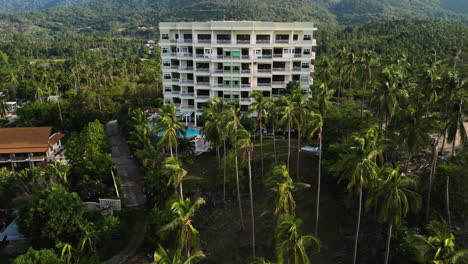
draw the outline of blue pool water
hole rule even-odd
[[[185,130],[185,135],[184,135],[181,133],[179,133],[179,137],[194,137],[200,135],[202,135],[201,131],[196,129],[192,129],[190,128]],[[163,134],[163,132],[160,132],[156,135],[158,136],[162,136]]]

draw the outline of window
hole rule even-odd
[[[165,74],[164,75],[164,79],[171,79],[171,75],[167,73]]]
[[[304,35],[304,39],[302,40],[311,40],[311,35]]]
[[[239,81],[238,80],[234,80],[233,83],[233,85],[237,85],[235,86],[239,85]]]
[[[240,51],[232,51],[232,56],[240,57]]]
[[[182,52],[185,53],[189,52],[188,51],[188,48],[182,48]]]
[[[240,67],[238,66],[234,66],[232,67],[233,71],[239,71],[240,69]]]
[[[164,61],[163,64],[163,66],[171,66],[171,63],[168,61]]]
[[[294,34],[293,36],[293,40],[296,41],[298,40],[298,34]]]
[[[233,95],[233,99],[239,99],[239,95],[235,94],[237,95]]]
[[[163,102],[166,104],[169,104],[173,102],[169,99],[167,99]]]
[[[307,76],[301,76],[300,78],[300,82],[308,82],[309,81],[309,77]]]
[[[262,50],[261,49],[257,49],[253,52],[256,52],[253,54],[260,56],[262,55]]]
[[[226,85],[230,85],[230,80],[224,80],[224,84]]]
[[[212,50],[210,49],[204,49],[204,54],[206,55],[210,55],[212,52]]]
[[[309,63],[305,63],[307,62],[303,63],[302,64],[302,68],[309,68]]]
[[[231,70],[231,66],[224,66],[224,71],[230,71]]]
[[[166,54],[170,53],[170,49],[166,47],[167,48],[162,48],[162,52],[165,54]]]
[[[226,99],[230,99],[231,97],[231,95],[229,94],[224,94],[224,98]]]
[[[311,51],[311,49],[310,48],[307,48],[303,49],[303,54],[308,55],[310,55]]]
[[[165,40],[169,39],[169,34],[162,34],[161,37],[161,39],[167,39]]]
[[[231,51],[224,51],[224,56],[231,56]]]

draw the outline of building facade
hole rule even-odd
[[[312,22],[299,22],[285,23],[250,21],[211,21],[209,22],[190,22],[160,23],[160,44],[161,50],[164,97],[164,103],[173,103],[183,116],[193,118],[196,126],[197,119],[202,113],[204,104],[214,97],[238,101],[242,110],[246,110],[253,100],[249,96],[250,92],[258,90],[262,92],[265,97],[278,96],[283,93],[288,82],[295,81],[299,82],[305,93],[309,93],[309,88],[313,81],[311,74],[314,70],[312,62],[316,57],[312,48],[317,44],[312,35],[316,29]]]

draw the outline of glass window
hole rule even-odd
[[[301,76],[300,79],[301,82],[308,82],[309,81],[309,77],[307,76]]]
[[[164,61],[163,64],[163,66],[169,66],[172,64],[168,61]]]
[[[309,63],[302,63],[302,68],[309,68]]]
[[[170,53],[170,49],[168,48],[163,48],[162,51],[164,53]]]
[[[169,34],[162,34],[161,37],[163,39],[169,39]]]
[[[239,81],[238,80],[234,80],[233,83],[235,85],[239,85]]]
[[[224,80],[224,84],[226,85],[230,85],[230,81],[228,80]]]
[[[226,71],[230,71],[231,70],[231,66],[224,66],[224,70]]]
[[[293,40],[296,41],[298,40],[298,34],[294,34],[293,36]]]
[[[235,56],[239,57],[240,55],[240,51],[232,51],[232,56]]]
[[[164,74],[164,79],[171,79],[171,75],[169,74]]]
[[[211,54],[211,49],[205,49],[204,52],[205,55],[207,55]]]
[[[261,49],[257,49],[256,51],[255,49],[255,55],[262,55],[262,50]]]
[[[304,40],[311,40],[311,35],[304,35]]]
[[[227,56],[231,56],[231,51],[224,51],[224,55]]]
[[[308,55],[311,53],[311,49],[307,48],[306,48],[304,49],[303,50],[303,54]]]

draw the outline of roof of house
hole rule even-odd
[[[0,154],[17,153],[47,152],[48,148],[58,142],[61,138],[65,137],[63,133],[54,133],[52,136],[52,127],[29,127],[7,128],[0,128]]]

